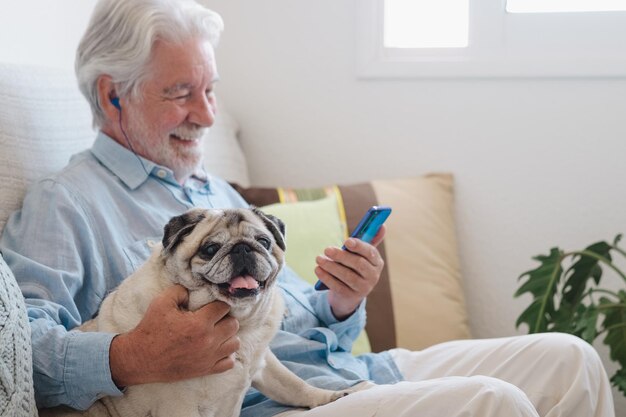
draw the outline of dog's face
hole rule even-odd
[[[278,219],[254,209],[236,209],[214,210],[194,209],[180,216],[172,218],[164,229],[162,260],[173,281],[186,287],[190,292],[190,300],[201,305],[218,299],[229,304],[231,308],[248,307],[256,302],[273,284],[284,262],[284,224]]]

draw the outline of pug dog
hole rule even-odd
[[[122,397],[106,397],[98,401],[88,410],[80,415],[96,416],[207,417],[238,417],[245,393],[251,385],[271,399],[287,405],[311,408],[328,403],[348,394],[351,390],[333,391],[312,387],[281,364],[268,347],[279,326],[284,313],[284,304],[276,283],[276,278],[284,263],[285,239],[285,226],[280,220],[255,208],[215,210],[193,209],[180,216],[172,218],[165,227],[162,243],[155,247],[151,256],[138,270],[122,282],[119,287],[105,298],[96,317],[82,326],[80,330],[121,333],[130,331],[139,323],[153,298],[169,285],[181,284],[189,290],[189,309],[194,310],[217,299],[230,305],[230,314],[239,320],[240,350],[236,352],[235,367],[225,372],[171,383],[154,383],[129,386]]]

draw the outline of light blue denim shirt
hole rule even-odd
[[[103,298],[149,256],[149,242],[161,240],[164,226],[170,218],[194,207],[248,207],[241,196],[222,179],[206,174],[193,175],[183,186],[176,183],[172,171],[137,156],[100,132],[91,149],[75,155],[64,170],[34,184],[26,195],[22,209],[11,216],[0,240],[0,251],[16,276],[26,301],[32,332],[34,380],[38,407],[66,404],[78,409],[85,409],[102,396],[122,394],[112,381],[109,366],[109,347],[114,334],[70,331],[95,315]],[[284,294],[288,313],[277,336],[272,343],[272,349],[289,368],[315,385],[333,388],[349,386],[366,378],[381,383],[396,382],[402,378],[388,353],[363,355],[355,359],[350,353],[352,343],[365,324],[364,304],[347,320],[338,322],[331,313],[324,292],[317,292],[286,267],[279,281]],[[241,415],[270,416],[286,409],[250,389]]]

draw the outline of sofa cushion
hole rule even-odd
[[[0,199],[0,232],[10,213],[20,207],[26,188],[35,179],[60,169],[67,163],[70,155],[89,147],[95,136],[91,127],[91,115],[86,102],[78,90],[73,74],[68,71],[38,67],[31,67],[1,63],[0,68],[0,182],[2,186],[2,199]]]
[[[90,147],[95,137],[89,106],[78,89],[74,74],[70,70],[0,63],[0,183],[2,187],[2,197],[0,201],[0,234],[10,213],[20,207],[27,186],[34,180],[59,170],[67,164],[71,155]],[[222,108],[217,115],[215,123],[205,139],[205,168],[211,173],[245,185],[249,182],[246,160],[237,139],[238,127],[234,119]]]
[[[431,174],[412,178],[377,180],[359,184],[333,185],[312,189],[264,188],[248,188],[235,186],[248,202],[280,216],[281,212],[289,215],[284,217],[287,227],[287,260],[303,256],[290,253],[299,252],[309,257],[320,253],[319,229],[327,229],[329,220],[338,225],[327,213],[319,216],[302,202],[324,200],[335,197],[336,218],[343,219],[333,236],[340,235],[344,239],[371,205],[389,205],[393,211],[387,222],[387,236],[379,248],[385,260],[385,267],[378,285],[368,298],[367,309],[367,331],[372,350],[379,351],[397,346],[417,350],[444,341],[470,337],[462,287],[457,250],[453,200],[453,177],[449,174]],[[305,277],[312,277],[312,259],[308,266],[299,261],[306,269],[298,272]],[[275,203],[283,204],[287,207],[276,211]],[[299,238],[290,238],[293,229]]]
[[[239,138],[239,126],[235,119],[223,104],[219,104],[215,122],[204,139],[204,166],[207,171],[229,181],[241,184],[246,187],[250,182],[248,170],[247,160],[240,144]]]
[[[32,372],[32,361],[30,339],[30,331],[23,297],[12,273],[0,254],[0,408],[2,417],[17,417],[36,416],[37,412],[34,398]]]

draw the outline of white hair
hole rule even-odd
[[[116,93],[120,96],[137,94],[140,85],[145,79],[153,45],[157,39],[179,44],[193,37],[199,37],[208,40],[214,48],[217,44],[223,28],[222,17],[192,0],[99,0],[94,10],[87,28],[78,46],[75,63],[75,69],[79,87],[91,107],[94,127],[102,127],[106,120],[99,100],[98,89],[98,78],[102,75],[109,75],[116,87]]]

